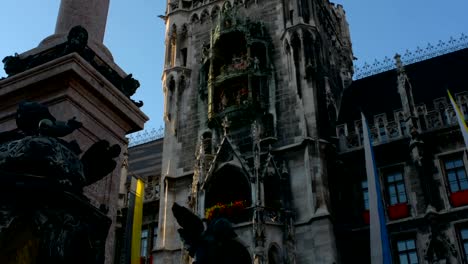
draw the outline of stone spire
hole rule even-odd
[[[413,97],[411,84],[405,70],[403,63],[401,59],[401,55],[397,54],[396,53],[395,57],[395,62],[397,74],[398,74],[397,79],[397,83],[398,93],[400,94],[400,98],[402,103],[403,110],[407,118],[411,118],[409,126],[417,128],[417,124],[415,124],[413,119],[417,117],[417,113]]]
[[[88,31],[89,39],[97,43],[102,44],[103,42],[109,7],[110,0],[62,0],[60,6],[59,13],[56,24],[55,34],[59,35],[64,34],[66,35],[74,26],[81,25]]]

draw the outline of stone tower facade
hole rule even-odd
[[[188,263],[189,259],[177,232],[178,227],[170,209],[174,202],[187,206],[200,216],[209,220],[213,213],[224,214],[233,223],[240,240],[254,263],[339,263],[332,218],[328,177],[334,170],[333,146],[335,139],[335,123],[343,91],[351,82],[353,72],[351,43],[344,9],[325,0],[169,0],[165,17],[166,29],[166,55],[163,79],[165,98],[164,118],[166,123],[163,152],[158,239],[154,254],[155,263]]]

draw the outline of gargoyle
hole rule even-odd
[[[24,64],[17,53],[15,53],[14,56],[7,56],[1,61],[4,63],[4,67],[5,73],[9,76],[16,74],[24,70]]]

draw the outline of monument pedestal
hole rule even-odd
[[[112,68],[98,65],[99,60],[96,56],[85,59],[82,54],[71,52],[35,66],[14,74],[0,81],[0,132],[16,129],[15,118],[16,110],[19,103],[25,100],[38,102],[47,106],[54,117],[60,120],[67,120],[74,117],[79,121],[83,123],[83,127],[63,139],[77,141],[82,150],[88,149],[92,144],[101,139],[106,140],[112,144],[118,144],[125,150],[127,143],[126,134],[143,129],[143,125],[148,119],[128,96],[121,87],[116,87],[120,80],[123,84],[128,79],[115,73],[120,71],[111,72]],[[99,181],[85,188],[85,194],[95,208],[105,208],[106,214],[112,221],[107,238],[105,248],[105,255],[106,263],[113,263],[115,232],[115,226],[120,176],[120,168],[121,160],[119,159],[115,170],[110,174]],[[108,77],[114,75],[114,80]]]

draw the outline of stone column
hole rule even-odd
[[[22,54],[24,58],[25,56],[35,54],[59,44],[63,43],[67,40],[67,36],[71,28],[79,25],[85,28],[88,33],[88,47],[97,53],[101,59],[102,59],[112,67],[116,69],[111,52],[107,49],[103,43],[110,2],[110,0],[61,0],[59,12],[56,23],[56,26],[54,34],[42,40],[37,48]]]
[[[110,0],[62,0],[60,6],[59,13],[56,24],[55,34],[59,35],[64,34],[66,35],[74,26],[81,25],[88,31],[89,39],[98,43],[103,43],[106,24]]]

